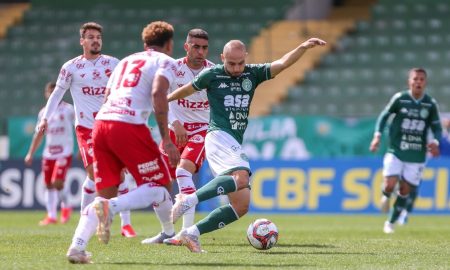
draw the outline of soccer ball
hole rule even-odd
[[[278,239],[278,232],[277,228],[275,224],[269,220],[264,218],[262,219],[258,219],[250,224],[247,230],[247,238],[249,242],[254,248],[262,250],[266,250],[271,248],[277,243]]]

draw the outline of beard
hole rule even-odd
[[[102,52],[101,51],[100,49],[96,50],[97,49],[91,49],[90,52],[92,55],[98,55]]]

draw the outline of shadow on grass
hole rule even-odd
[[[280,243],[275,245],[277,246],[275,247],[292,248],[336,248],[336,246],[331,245],[311,244],[290,244]],[[219,243],[213,242],[211,243],[206,243],[205,246],[225,246],[242,247],[246,247],[250,245],[247,243]]]
[[[243,263],[218,263],[214,262],[210,263],[192,262],[194,263],[158,263],[158,265],[165,266],[184,266],[189,267],[187,266],[210,267],[266,267],[272,269],[276,267],[302,267],[306,268],[317,267],[317,265],[300,263],[296,264],[292,264],[273,265],[269,264],[247,263],[249,264]],[[116,262],[114,263],[94,263],[100,265],[128,265],[132,266],[137,265],[145,265],[147,266],[155,264],[151,262],[146,263],[142,262]]]

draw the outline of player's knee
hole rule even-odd
[[[56,180],[55,182],[54,180],[53,187],[58,190],[62,190],[64,187],[64,181],[60,180]]]
[[[248,213],[249,208],[249,204],[244,204],[240,205],[236,207],[234,207],[236,212],[239,217],[241,217]]]

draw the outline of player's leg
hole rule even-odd
[[[55,169],[53,173],[52,179],[54,179],[53,184],[57,191],[58,189],[58,198],[60,202],[61,208],[60,222],[63,224],[68,222],[71,216],[72,210],[71,206],[67,203],[67,194],[69,190],[64,185],[67,172],[70,167],[71,163],[71,156],[67,156],[69,157],[64,157],[57,160],[55,165]]]
[[[390,198],[392,194],[399,179],[399,175],[401,174],[402,166],[402,162],[391,153],[387,153],[384,157],[383,164],[383,171],[384,181],[382,189],[381,208],[382,212],[387,213],[390,208]]]
[[[53,187],[52,177],[55,166],[56,160],[50,160],[44,158],[42,161],[42,171],[44,176],[44,180],[46,188],[44,192],[45,201],[46,209],[47,213],[44,219],[39,222],[39,226],[45,226],[51,224],[57,224],[57,212],[58,194],[57,190]]]
[[[130,192],[112,199],[108,201],[109,210],[113,215],[121,211],[145,208],[151,205],[161,205],[170,204],[166,211],[165,215],[168,222],[162,222],[163,232],[170,236],[174,235],[174,229],[173,225],[170,221],[170,214],[171,198],[166,187],[170,184],[170,178],[168,173],[167,166],[161,157],[160,153],[156,144],[153,140],[149,130],[144,124],[139,126],[123,123],[116,123],[114,132],[110,132],[108,136],[108,140],[112,140],[110,146],[116,157],[120,159],[134,178],[138,187]],[[122,144],[112,143],[113,141],[127,142]],[[99,192],[101,188],[97,185]]]
[[[101,198],[99,198],[100,204],[95,200],[81,211],[80,219],[73,237],[72,242],[66,255],[68,259],[71,263],[90,263],[91,255],[86,250],[86,246],[100,224],[98,214],[99,211],[97,206],[103,204]],[[106,140],[101,139],[108,136],[108,130],[100,129],[99,136],[96,146],[96,167],[99,168],[98,164],[100,163],[100,170],[96,170],[96,173],[99,180],[100,189],[116,185],[118,186],[120,182],[120,172],[122,168],[122,163],[107,151]],[[102,238],[107,232],[109,235],[109,229],[110,221],[105,227],[105,221],[113,218],[107,214],[105,219],[102,215],[101,221],[103,222],[102,227],[103,231]],[[101,125],[100,121],[94,125],[97,129],[97,125]],[[115,191],[117,195],[117,186]],[[117,175],[113,174],[117,171]],[[99,192],[102,194],[103,190]]]
[[[199,240],[200,235],[224,228],[227,225],[237,220],[247,213],[250,201],[250,192],[249,188],[245,188],[228,194],[230,200],[230,204],[222,206],[212,211],[209,215],[192,226],[184,230],[180,233],[180,237],[184,245],[186,245],[191,252],[202,252]],[[246,186],[248,187],[248,181]]]
[[[161,225],[162,231],[153,237],[147,238],[141,241],[142,244],[161,244],[165,241],[174,238],[175,234],[174,226],[171,220],[171,211],[173,204],[172,200],[168,192],[167,198],[163,200],[159,203],[153,204],[153,208],[159,220]]]
[[[176,170],[176,178],[179,190],[178,192],[186,195],[194,193],[196,190],[192,177],[195,170],[195,164],[188,160],[180,160],[180,166]],[[184,213],[183,218],[183,223],[182,228],[184,229],[194,224],[195,207],[193,207]]]
[[[179,190],[179,193],[187,195],[191,194],[196,192],[196,188],[193,179],[193,174],[197,172],[202,165],[205,158],[205,144],[206,130],[205,130],[189,136],[188,141],[186,145],[181,153],[180,162],[176,170],[176,178]],[[195,214],[195,207],[191,207],[183,216],[183,220],[182,229],[186,229],[194,224]]]
[[[221,131],[213,131],[206,134],[205,144],[206,156],[213,174],[218,176],[213,179],[194,193],[188,195],[180,194],[176,195],[176,201],[172,210],[172,220],[174,222],[188,210],[200,202],[217,196],[227,194],[248,187],[248,183],[240,182],[236,182],[234,177],[228,174],[236,171],[240,171],[248,177],[250,169],[248,160],[239,143],[231,136],[225,132]]]
[[[396,222],[401,212],[407,208],[408,200],[410,199],[409,195],[412,190],[414,194],[416,189],[419,185],[422,177],[422,173],[424,168],[424,163],[405,163],[405,169],[403,173],[403,179],[400,183],[399,195],[394,205],[395,206],[392,213],[390,220],[391,224],[392,223]]]
[[[121,224],[121,235],[125,237],[130,238],[136,237],[136,234],[131,224],[131,214],[129,210],[124,211],[120,212]],[[126,177],[127,173],[129,176],[129,172],[128,174],[125,169],[123,169],[121,175],[122,181],[118,188],[118,196],[120,196],[129,192],[129,185],[128,178],[130,177]]]
[[[92,163],[85,168],[86,170],[86,177],[81,189],[81,202],[80,211],[84,210],[86,206],[92,203],[96,196],[93,168]]]
[[[411,190],[416,188],[420,183],[420,181],[424,167],[424,164],[420,163],[408,163],[404,162],[404,169],[402,175],[402,181],[400,181],[400,187],[399,185],[398,195],[389,219],[389,225],[385,224],[384,233],[393,233],[393,225],[397,220],[400,214],[406,207],[409,194]],[[390,229],[386,229],[386,227],[390,227]]]
[[[82,212],[88,204],[90,204],[94,199],[96,195],[95,185],[94,178],[94,172],[92,164],[93,162],[93,155],[92,134],[92,130],[81,126],[76,126],[76,137],[78,142],[80,154],[86,171],[86,178],[82,185],[81,192],[81,201],[80,212]]]

